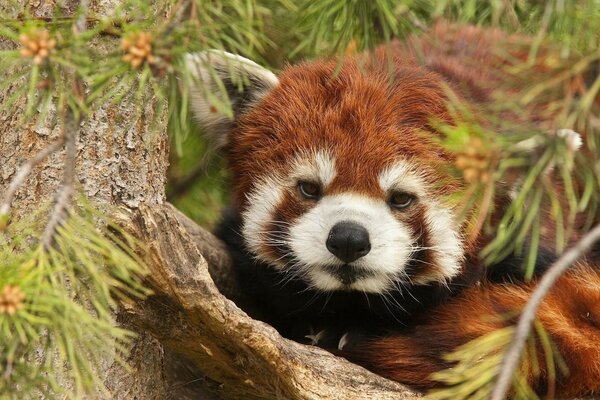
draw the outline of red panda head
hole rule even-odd
[[[310,287],[321,291],[354,290],[381,294],[404,285],[420,285],[434,282],[445,283],[459,273],[464,255],[460,226],[447,199],[458,188],[448,172],[449,156],[436,141],[437,134],[430,124],[434,120],[449,121],[444,92],[438,76],[409,64],[403,68],[398,62],[392,74],[384,61],[371,60],[361,65],[356,60],[314,62],[286,68],[278,77],[248,60],[225,53],[211,52],[188,57],[191,74],[202,81],[193,94],[194,112],[214,140],[224,147],[233,176],[233,204],[242,216],[242,232],[247,248],[257,259],[268,263],[292,279],[303,279]],[[206,93],[212,89],[217,96],[216,82],[210,78],[206,63],[210,63],[227,89],[235,116],[232,120],[211,110]],[[232,82],[231,73],[245,76],[246,86],[240,93]]]

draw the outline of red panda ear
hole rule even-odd
[[[236,119],[254,105],[279,83],[278,78],[270,71],[250,60],[240,56],[217,50],[212,50],[199,53],[187,54],[186,63],[189,74],[189,81],[191,104],[194,115],[204,129],[205,132],[217,147],[224,147],[227,143],[227,135]],[[228,115],[218,109],[215,105],[222,104],[227,97],[230,102],[232,113]]]

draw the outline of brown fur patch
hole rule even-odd
[[[244,194],[250,190],[252,182],[258,175],[283,168],[301,152],[326,149],[335,155],[337,175],[328,189],[328,193],[353,192],[379,197],[383,195],[378,183],[378,176],[382,169],[399,158],[414,159],[418,165],[431,166],[444,160],[444,151],[420,131],[428,129],[432,117],[448,120],[444,94],[436,75],[420,69],[399,67],[396,80],[390,84],[386,70],[360,69],[356,60],[346,60],[337,75],[332,78],[338,61],[324,61],[320,61],[288,68],[280,75],[280,84],[255,108],[242,117],[237,128],[231,133],[229,157],[235,180],[234,194],[239,206],[244,207]],[[432,182],[441,177],[435,175],[440,172],[430,167],[428,176]]]
[[[440,387],[440,382],[434,382],[429,376],[434,372],[450,367],[442,358],[443,354],[449,353],[459,346],[504,326],[502,315],[522,310],[536,284],[522,285],[501,285],[485,285],[470,288],[426,316],[423,321],[410,332],[400,333],[359,345],[346,353],[346,357],[388,378],[421,388]],[[566,397],[600,393],[600,324],[600,271],[585,263],[581,264],[559,280],[543,302],[538,312],[538,316],[568,366],[570,372],[567,376],[559,375],[556,384],[556,396]],[[540,351],[540,375],[536,377],[531,374],[527,377],[529,383],[537,392],[547,392],[548,374]]]

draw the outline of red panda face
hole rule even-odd
[[[234,181],[233,196],[235,205],[242,216],[242,233],[248,249],[255,257],[281,271],[285,279],[302,279],[311,287],[320,291],[353,290],[379,294],[410,284],[444,283],[459,273],[463,255],[462,241],[452,208],[445,198],[457,188],[446,168],[449,158],[435,141],[435,133],[430,125],[433,118],[448,121],[443,91],[436,76],[413,67],[397,70],[392,78],[385,69],[373,64],[362,69],[352,62],[345,62],[336,74],[337,62],[313,63],[289,68],[258,97],[232,124],[227,134],[226,148]]]

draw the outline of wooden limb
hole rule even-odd
[[[220,293],[209,273],[211,270],[220,286],[229,290],[235,290],[231,261],[224,247],[218,240],[185,217],[170,204],[142,207],[125,220],[124,225],[148,247],[143,257],[149,268],[148,283],[155,294],[143,301],[125,304],[124,308],[134,325],[156,337],[165,347],[180,354],[189,360],[210,379],[221,383],[220,394],[229,399],[277,398],[294,399],[362,398],[377,399],[411,399],[420,397],[399,384],[377,376],[360,367],[316,347],[306,346],[283,338],[271,327],[250,317]]]

